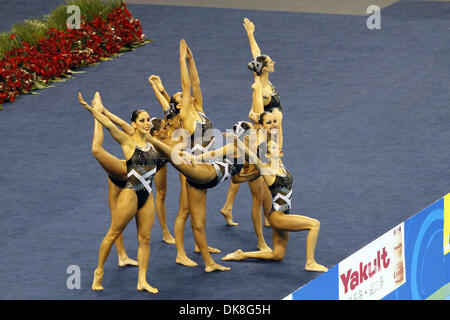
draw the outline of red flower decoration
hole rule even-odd
[[[61,31],[54,28],[50,29],[45,37],[32,46],[26,42],[22,42],[23,48],[14,48],[6,52],[0,63],[0,105],[5,101],[14,101],[19,92],[30,91],[34,86],[35,82],[46,83],[50,80],[59,78],[69,70],[95,63],[103,57],[108,57],[119,52],[123,47],[144,41],[142,29],[138,19],[134,19],[124,3],[122,6],[112,11],[104,20],[99,16],[88,22],[83,22],[80,29],[68,29]],[[9,39],[15,39],[16,34],[10,34]]]

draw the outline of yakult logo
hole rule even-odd
[[[405,282],[404,254],[402,249],[404,245],[403,232],[404,228],[403,224],[400,224],[339,263],[339,276],[338,280],[339,286],[339,299],[348,300],[377,300],[382,298],[400,286]]]
[[[354,290],[361,284],[371,278],[377,273],[383,269],[387,269],[390,263],[390,258],[389,258],[385,247],[381,250],[377,251],[377,256],[371,261],[367,263],[360,262],[358,271],[351,268],[344,273],[340,274],[340,280],[344,288],[344,293],[348,293],[349,289]]]

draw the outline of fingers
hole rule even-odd
[[[82,93],[78,93],[78,97],[79,101],[83,107],[89,111],[93,110],[92,109],[92,108],[83,98],[81,94]]]

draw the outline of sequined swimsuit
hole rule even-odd
[[[207,118],[205,114],[198,112],[198,113],[202,120],[200,121],[196,120],[195,127],[194,131],[190,138],[191,140],[191,145],[188,152],[194,155],[198,155],[204,153],[213,149],[214,145],[214,136],[212,135],[212,131],[208,132],[208,131],[213,129],[212,122]]]
[[[145,203],[152,190],[152,183],[155,173],[165,165],[169,161],[165,157],[155,150],[151,144],[147,143],[145,147],[143,148],[136,146],[135,150],[131,158],[126,161],[127,169],[127,180],[124,187],[134,190],[138,198],[138,209],[142,207]]]
[[[269,187],[272,197],[272,206],[271,213],[275,211],[279,211],[284,213],[289,214],[291,206],[292,193],[293,181],[293,177],[284,165],[280,164],[283,170],[284,174],[281,175],[277,174],[274,183]]]
[[[244,165],[244,161],[240,158],[236,158],[231,161],[225,157],[223,160],[216,160],[209,164],[214,167],[216,172],[216,176],[210,181],[206,183],[202,183],[202,184],[194,182],[188,178],[186,180],[190,185],[198,189],[207,189],[212,188],[216,186],[223,181],[227,180],[228,178],[237,174],[241,171]]]
[[[272,83],[270,83],[271,86],[273,91],[271,94],[271,100],[268,104],[264,106],[264,111],[268,111],[270,112],[274,110],[275,109],[279,109],[280,112],[282,109],[280,100],[280,96],[277,88],[272,85]]]

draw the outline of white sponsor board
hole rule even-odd
[[[387,232],[377,239],[339,263],[338,267],[339,281],[339,300],[379,300],[403,284],[406,280],[404,261],[404,224],[402,223]]]

